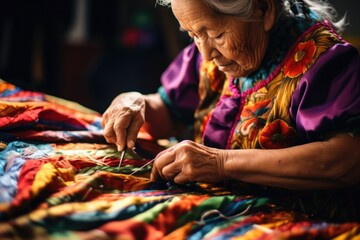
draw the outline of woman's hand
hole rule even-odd
[[[129,92],[118,95],[112,102],[108,109],[104,112],[102,122],[102,126],[104,130],[104,136],[107,142],[116,144],[119,151],[123,150],[126,146],[129,148],[133,148],[139,131],[145,120],[145,98],[142,94],[135,92]]]
[[[184,141],[160,153],[156,156],[152,170],[151,177],[154,180],[162,178],[168,181],[172,181],[178,184],[183,184],[189,182],[210,182],[214,183],[224,180],[224,164],[226,151],[209,147],[190,141]]]

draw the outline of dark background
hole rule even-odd
[[[189,41],[186,34],[179,32],[177,23],[170,10],[165,7],[155,5],[155,0],[21,0],[0,0],[0,8],[2,13],[0,17],[0,78],[26,89],[39,91],[77,102],[102,113],[118,93],[130,91],[139,91],[143,93],[148,93],[156,91],[159,85],[160,76],[170,62]],[[358,13],[360,6],[360,1],[330,0],[338,10],[340,15],[347,14],[350,24],[344,34],[345,39],[360,47],[360,17]]]

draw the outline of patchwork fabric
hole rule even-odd
[[[0,81],[0,138],[0,239],[242,239],[341,239],[360,238],[360,223],[353,221],[331,221],[327,219],[313,219],[311,215],[288,208],[281,204],[290,196],[268,196],[264,194],[251,194],[239,185],[228,183],[217,185],[198,183],[178,185],[162,181],[153,181],[149,179],[152,158],[163,148],[143,133],[139,134],[135,151],[127,151],[122,167],[118,168],[120,155],[115,146],[105,143],[100,125],[100,115],[75,103],[52,97],[41,93],[25,91],[5,81]]]

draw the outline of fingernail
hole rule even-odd
[[[127,145],[129,145],[127,146],[131,149],[135,146],[135,142],[131,140],[129,140]]]

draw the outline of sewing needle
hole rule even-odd
[[[152,160],[143,165],[139,168],[134,171],[130,174],[128,175],[130,176],[134,174],[142,169],[153,162],[154,162],[155,159],[152,159]]]
[[[122,164],[124,157],[125,156],[126,148],[124,148],[124,149],[121,153],[120,159],[118,167],[118,171],[119,170]]]

